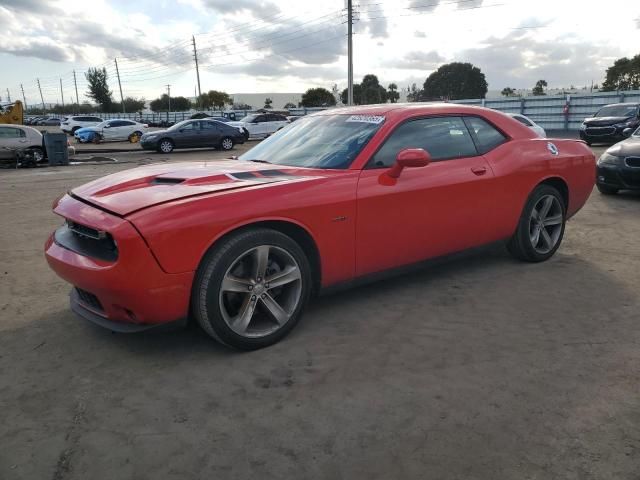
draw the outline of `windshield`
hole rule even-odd
[[[348,168],[358,154],[380,127],[385,117],[377,116],[351,115],[320,115],[303,118],[289,125],[239,157],[240,160],[260,160],[279,165],[332,169],[339,169]]]
[[[598,117],[630,117],[636,115],[638,110],[637,106],[633,105],[613,105],[604,107],[597,112],[595,116]]]
[[[185,120],[175,124],[167,129],[168,130],[170,131],[177,130],[184,127],[184,126],[193,122],[192,120]]]
[[[257,116],[258,118],[258,114],[250,114],[246,116],[240,121],[247,123],[251,123]]]

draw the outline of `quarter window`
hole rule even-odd
[[[484,120],[478,117],[465,117],[465,121],[470,130],[474,135],[479,153],[484,154],[492,150],[498,146],[506,142],[506,138],[503,134],[490,124]]]
[[[474,143],[466,126],[460,117],[437,117],[409,121],[396,128],[387,139],[380,150],[375,154],[369,164],[370,168],[387,167],[393,165],[399,152],[404,149],[411,148],[421,148],[427,151],[434,161],[465,157],[476,156],[477,152]]]

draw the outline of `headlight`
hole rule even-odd
[[[141,139],[150,140],[154,139],[157,135],[148,135],[146,134],[142,136]]]
[[[587,126],[585,123],[583,123],[580,128],[582,129],[580,130],[586,130]]]
[[[626,122],[613,125],[618,128],[629,128],[634,126],[634,122],[632,121],[628,121]]]
[[[617,156],[615,156],[605,152],[599,159],[597,163],[599,165],[605,164],[610,165],[621,165],[622,163],[622,158]]]

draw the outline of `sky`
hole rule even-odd
[[[81,102],[87,99],[84,72],[90,67],[106,67],[114,98],[120,99],[114,59],[117,59],[124,96],[156,98],[171,86],[171,95],[193,96],[197,85],[191,40],[194,35],[198,52],[202,92],[213,89],[234,93],[249,92],[302,92],[311,87],[346,88],[347,69],[346,0],[247,0],[0,0],[0,100],[20,98],[22,84],[28,104],[39,102],[38,78],[46,103],[75,100],[74,70]],[[540,79],[545,79],[551,87],[579,87],[603,82],[606,69],[616,58],[640,54],[640,2],[633,0],[535,0],[354,0],[354,81],[371,72],[385,85],[393,82],[403,89],[415,82],[419,87],[438,66],[452,61],[471,62],[485,73],[491,92],[504,88],[529,89]]]

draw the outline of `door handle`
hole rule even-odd
[[[486,167],[472,167],[471,170],[475,175],[480,176],[484,175],[487,171]]]

